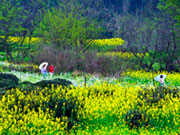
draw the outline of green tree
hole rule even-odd
[[[28,57],[32,56],[35,51],[37,47],[37,43],[32,43],[32,37],[37,37],[38,35],[37,31],[36,30],[43,16],[44,11],[47,6],[46,5],[44,0],[29,0],[23,1],[25,0],[19,0],[20,2],[20,4],[23,9],[22,16],[22,21],[21,19],[22,26],[24,30],[20,32],[16,33],[16,35],[14,36],[20,37],[18,42],[16,45],[16,61],[19,62],[23,62],[26,57],[28,58]],[[27,40],[28,38],[28,42]]]
[[[23,30],[23,29],[21,25],[21,22],[18,21],[22,19],[22,18],[21,14],[23,9],[20,7],[20,3],[19,3],[15,0],[16,1],[4,0],[0,0],[0,25],[0,32],[1,36],[0,41],[0,45],[1,51],[5,52],[6,54],[7,60],[10,61],[14,62],[14,57],[13,59],[12,51],[13,51],[15,47],[14,47],[16,43],[12,43],[8,41],[10,37],[16,35],[14,34]]]
[[[117,23],[116,25],[117,29],[115,35],[123,38],[126,42],[126,46],[124,46],[126,50],[132,52],[135,58],[134,60],[138,62],[135,66],[141,68],[147,68],[151,70],[154,63],[158,63],[160,66],[160,70],[176,70],[175,61],[176,57],[179,55],[178,50],[178,40],[176,35],[177,35],[174,31],[175,29],[171,27],[173,23],[169,19],[167,15],[162,13],[159,13],[153,18],[141,16],[134,16],[130,15],[121,17],[121,16],[117,17]]]
[[[77,52],[84,52],[89,48],[90,44],[89,45],[90,40],[96,38],[98,33],[100,29],[97,27],[96,23],[90,21],[81,15],[81,11],[79,10],[78,6],[74,5],[74,3],[70,2],[65,5],[67,6],[61,5],[61,7],[57,9],[54,8],[50,10],[45,14],[43,22],[41,23],[40,24],[39,32],[41,33],[43,38],[46,43],[51,45],[62,50],[64,49],[67,50],[73,49]]]
[[[180,1],[178,0],[160,0],[159,5],[158,3],[158,8],[165,11],[166,13],[170,15],[170,16],[174,22],[174,25],[173,26],[180,30]]]
[[[19,0],[0,0],[0,28],[0,51],[6,53],[7,60],[13,62],[17,62],[24,61],[24,58],[28,56],[32,51],[31,39],[35,32],[36,27],[39,21],[39,16],[43,9],[43,0],[35,0],[27,1],[23,3],[25,1]],[[15,42],[11,40],[12,38],[13,37],[17,37],[19,38]],[[29,36],[29,40],[28,42],[26,41],[25,43],[25,39]]]
[[[157,46],[158,43],[156,41],[158,37],[156,32],[157,24],[155,21],[143,16],[133,16],[129,14],[130,15],[122,16],[117,16],[116,19],[117,19],[116,24],[117,29],[114,34],[117,36],[122,37],[125,41],[125,45],[124,47],[126,51],[131,52],[138,63],[135,65],[141,68],[147,68],[149,65],[151,69],[151,67],[154,61],[153,62],[154,59],[149,60],[147,57],[148,52],[154,50],[155,46]]]
[[[167,14],[168,18],[168,22],[172,24],[169,25],[171,25],[171,29],[173,37],[174,46],[174,50],[172,51],[172,55],[169,57],[173,57],[175,58],[177,63],[180,65],[180,1],[178,0],[160,0],[159,5],[158,3],[158,8],[163,12],[165,13],[163,14]],[[167,61],[168,64],[171,61]],[[166,17],[165,19],[167,19]]]

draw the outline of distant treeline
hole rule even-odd
[[[37,17],[38,15],[38,20],[43,17],[44,13],[50,9],[55,8],[60,8],[65,9],[64,6],[71,6],[67,3],[73,3],[73,4],[77,10],[80,10],[79,14],[91,20],[95,19],[96,20],[101,23],[101,25],[105,26],[107,30],[102,32],[100,38],[109,38],[113,37],[113,33],[112,32],[114,29],[114,20],[116,16],[114,15],[122,15],[126,13],[135,14],[143,14],[147,16],[151,15],[152,14],[148,12],[156,12],[157,10],[157,5],[159,1],[160,0],[85,0],[87,1],[81,0],[70,0],[70,2],[66,0],[0,0],[1,5],[1,9],[6,8],[7,4],[8,5],[10,6],[7,8],[11,8],[11,5],[15,7],[17,10],[13,12],[16,14],[18,10],[22,10],[21,14],[25,14],[24,18],[19,18],[19,20],[15,20],[23,25],[21,26],[23,27],[33,29],[35,24],[31,22],[35,20],[37,21]],[[0,30],[0,35],[4,35],[3,34]],[[6,4],[6,7],[3,3],[4,1]],[[25,32],[21,34],[25,34],[27,32]],[[23,22],[22,23],[22,19],[25,21]]]
[[[107,48],[94,48],[95,52],[87,52],[92,50],[92,40],[98,39],[121,38],[125,41],[123,45],[110,51],[123,52],[129,52],[134,56],[132,60],[124,60],[124,67],[122,63],[118,63],[117,61],[122,62],[122,59],[116,58],[112,58],[112,63],[114,63],[115,70],[118,71],[122,68],[127,69],[131,63],[130,68],[138,69],[157,70],[179,71],[180,59],[180,0],[85,0],[5,0],[0,0],[0,53],[4,55],[9,62],[20,63],[25,61],[25,59],[32,60],[37,60],[41,57],[44,58],[47,52],[58,59],[56,60],[57,66],[61,63],[68,63],[62,68],[62,64],[60,70],[69,69],[69,70],[80,69],[87,70],[88,67],[94,65],[94,69],[99,69],[97,65],[102,65],[102,69],[106,65],[111,62],[103,57],[98,60],[95,56],[97,51],[107,50]],[[39,37],[41,41],[32,46],[32,41],[33,37]],[[20,37],[16,42],[9,42],[11,37]],[[94,61],[88,61],[90,53],[94,57]],[[38,63],[42,62],[43,59],[39,59]],[[112,64],[110,64],[108,69],[112,68]],[[105,68],[103,72],[106,72],[108,68]]]

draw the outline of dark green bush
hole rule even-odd
[[[40,93],[40,91],[43,95],[43,97],[50,95],[49,99],[48,101],[41,99],[40,98],[41,102],[38,100],[33,98],[33,96],[29,93],[26,93],[26,91],[21,91],[24,93],[25,97],[24,99],[20,98],[16,91],[12,91],[5,96],[9,96],[7,95],[12,94],[15,96],[16,100],[9,105],[9,110],[14,109],[14,106],[18,104],[18,108],[19,106],[23,111],[25,107],[26,106],[28,105],[28,109],[33,110],[34,110],[37,112],[38,112],[40,107],[44,112],[48,110],[49,108],[49,114],[52,110],[54,112],[53,115],[54,120],[57,118],[61,118],[65,116],[68,118],[66,119],[68,120],[64,121],[68,123],[68,128],[67,130],[71,129],[74,124],[76,124],[73,122],[77,122],[77,112],[79,105],[79,104],[75,97],[74,99],[73,97],[69,99],[66,98],[66,93],[59,91],[58,93],[54,92],[49,88],[44,88],[46,89],[32,89],[32,91],[34,91],[38,96]],[[26,100],[26,96],[28,96],[32,97],[30,100]],[[27,113],[27,111],[24,111],[24,113]],[[27,84],[29,84],[28,81]]]
[[[12,80],[8,79],[0,79],[0,94],[5,94],[6,90],[14,88],[17,86],[16,82]]]
[[[40,87],[41,88],[45,88],[46,87],[51,88],[53,84],[54,87],[56,87],[60,85],[64,86],[62,87],[67,87],[71,85],[73,83],[70,81],[65,79],[57,78],[53,80],[43,80],[36,83],[33,85]]]
[[[0,94],[5,94],[5,92],[9,89],[16,88],[16,87],[18,84],[19,79],[14,75],[13,74],[1,73],[0,74]]]
[[[55,111],[54,118],[58,117],[67,116],[68,118],[68,129],[73,128],[71,127],[75,124],[74,121],[77,121],[77,111],[76,111],[78,108],[79,104],[77,100],[72,98],[72,99],[67,100],[62,94],[62,96],[59,100],[58,95],[55,95],[50,97],[50,101],[44,106],[48,106],[43,108],[44,109],[48,108],[47,107],[51,110]],[[57,106],[57,107],[54,106],[58,105]]]
[[[88,91],[88,96],[95,95],[97,96],[100,95],[113,96],[113,92],[114,94],[115,90],[104,89],[103,91],[99,89],[92,89]]]
[[[180,95],[179,94],[179,89],[177,88],[168,88],[160,86],[161,87],[152,88],[150,89],[146,88],[145,87],[143,91],[139,91],[138,98],[142,100],[145,100],[145,102],[151,105],[155,103],[156,103],[162,99],[165,99],[165,96],[168,94],[173,96],[171,97],[178,97],[178,99]]]
[[[6,73],[0,73],[0,80],[3,79],[8,79],[14,81],[17,85],[19,80],[20,79],[16,78],[18,77],[12,74]]]
[[[135,109],[131,109],[126,113],[125,117],[126,125],[127,123],[130,129],[134,128],[138,129],[139,127],[146,126],[149,124],[149,119],[145,112],[139,110],[139,109],[133,108]]]

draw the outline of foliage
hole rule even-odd
[[[18,77],[12,74],[4,73],[0,73],[0,94],[5,94],[5,92],[9,89],[16,88],[18,84],[19,79],[17,78]]]
[[[133,66],[141,65],[140,66],[140,68],[145,68],[149,70],[152,70],[152,65],[155,63],[159,63],[160,67],[160,70],[166,70],[171,71],[176,70],[177,72],[177,66],[179,65],[175,64],[175,62],[179,57],[179,43],[178,32],[174,33],[174,28],[171,27],[173,22],[170,20],[168,20],[168,16],[165,14],[157,12],[159,13],[152,19],[143,15],[132,16],[132,15],[121,16],[117,16],[116,21],[117,19],[117,25],[116,23],[117,30],[115,31],[115,35],[118,36],[122,37],[125,41],[125,46],[124,44],[125,51],[130,52],[134,55],[134,61],[139,64]],[[136,54],[141,54],[139,55]]]
[[[3,39],[1,36],[0,40],[0,44],[1,52],[5,52],[8,60],[9,60],[8,56],[14,63],[13,55],[12,57],[12,52],[14,48],[14,45],[7,42],[9,36],[15,34],[17,32],[21,32],[24,30],[21,26],[21,23],[16,21],[22,19],[20,13],[22,12],[22,8],[18,7],[19,6],[19,2],[18,4],[16,0],[14,6],[12,6],[12,1],[9,1],[1,0],[0,11],[0,24],[1,22],[0,29],[0,35],[6,36]]]
[[[129,52],[125,52],[117,51],[118,52],[114,51],[108,51],[104,53],[102,52],[96,54],[100,55],[113,56],[119,56],[121,58],[129,58],[134,57],[133,53]],[[135,54],[138,56],[139,56],[143,55],[140,53]],[[149,56],[148,52],[147,54],[146,52],[146,56]]]
[[[8,79],[13,81],[17,84],[19,80],[20,79],[16,78],[18,77],[12,74],[4,73],[0,73],[0,79]]]
[[[153,70],[155,71],[159,71],[160,70],[160,66],[159,63],[154,63],[152,66]]]
[[[88,73],[100,73],[107,76],[108,75],[113,75],[119,72],[125,71],[128,66],[127,61],[123,59],[119,59],[119,57],[116,57],[100,55],[93,51],[86,51],[86,52],[82,54],[79,54],[73,51],[58,51],[51,48],[44,48],[43,51],[36,56],[33,62],[33,63],[38,64],[39,64],[44,61],[48,61],[46,62],[51,63],[55,66],[55,71],[56,73],[65,72],[72,72],[76,70]]]
[[[73,84],[69,81],[65,79],[57,78],[53,80],[43,80],[34,84],[34,85],[39,87],[42,88],[47,88],[45,87],[51,88],[53,86],[55,88],[60,85],[62,85],[62,87],[67,87]]]
[[[119,38],[113,38],[109,39],[97,39],[93,40],[90,42],[95,48],[96,49],[99,51],[107,50],[111,50],[116,48],[116,47],[121,45],[124,44],[125,41],[123,39]]]
[[[24,72],[39,72],[39,66],[38,65],[23,63],[25,64],[16,64],[5,62],[0,62],[0,68],[1,66],[0,72],[5,71],[12,71],[12,70]]]
[[[6,0],[1,0],[0,3],[1,3],[0,8],[0,24],[1,22],[0,29],[0,51],[6,53],[6,57],[9,62],[23,62],[26,57],[30,56],[30,55],[34,50],[34,48],[30,45],[31,41],[31,37],[32,37],[35,30],[36,25],[38,21],[36,14],[38,14],[43,9],[35,7],[42,7],[43,3],[42,0],[40,4],[38,0],[36,4],[37,5],[32,8],[33,12],[31,12],[31,8],[28,8],[29,4],[35,2],[33,1],[32,1],[25,6],[22,6],[20,0],[12,0],[4,1]],[[19,37],[18,40],[11,42],[12,36],[15,37]],[[28,38],[28,43],[23,41]],[[36,8],[36,10],[33,9]]]
[[[6,103],[7,108],[0,111],[3,113],[3,116],[8,115],[9,118],[7,120],[5,117],[1,117],[3,121],[9,121],[8,125],[4,126],[3,130],[1,127],[1,133],[10,133],[8,134],[14,133],[18,134],[25,133],[32,133],[39,134],[52,132],[53,133],[60,133],[71,128],[76,119],[76,111],[78,103],[72,98],[66,98],[65,94],[61,89],[59,86],[59,91],[54,92],[54,89],[45,90],[45,89],[40,92],[38,92],[35,90],[28,93],[21,91],[18,89],[12,90],[6,95],[2,97],[2,101],[1,103]],[[6,112],[6,110],[10,110],[8,109],[13,110],[10,112]],[[11,122],[8,120],[12,120]],[[13,125],[14,123],[14,126],[10,126]],[[60,97],[61,94],[61,99]],[[7,96],[8,98],[5,97]],[[11,102],[9,101],[12,100]],[[1,105],[2,108],[2,104]]]
[[[177,28],[178,30],[180,26],[179,23],[180,25],[180,1],[178,0],[160,0],[159,5],[158,3],[158,8],[162,10],[163,10],[170,15],[170,16],[175,22],[173,26]]]
[[[175,97],[179,98],[179,89],[175,88],[168,88],[159,86],[159,87],[148,89],[149,88],[144,88],[144,90],[143,91],[139,91],[139,93],[138,98],[142,100],[143,100],[150,105],[154,104],[158,104],[158,102],[160,102],[163,98],[163,100],[167,100],[165,99],[167,95],[171,95],[172,98],[177,98]]]
[[[12,80],[8,79],[0,79],[0,96],[1,94],[5,94],[5,92],[9,89],[16,88],[17,84]]]
[[[133,108],[135,109],[130,109],[125,116],[125,120],[128,125],[130,128],[130,129],[134,128],[138,128],[137,129],[144,126],[148,126],[149,125],[148,121],[149,123],[148,119],[149,119],[146,113],[139,110],[139,109]]]
[[[73,4],[70,9],[70,12],[64,12],[61,8],[57,9],[53,8],[55,9],[50,10],[45,14],[43,22],[40,25],[40,31],[42,35],[45,42],[55,46],[56,48],[63,49],[69,49],[67,50],[73,49],[78,52],[83,51],[84,51],[89,47],[89,43],[88,39],[94,39],[97,35],[98,29],[93,22],[84,17],[79,14],[79,10],[76,11],[76,6],[75,8]]]

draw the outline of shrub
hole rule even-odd
[[[148,124],[149,119],[145,112],[139,110],[139,109],[133,108],[135,109],[131,109],[126,113],[125,118],[126,124],[129,124],[127,125],[131,128],[130,129],[134,128],[138,128],[137,129],[143,126],[147,126],[149,123]]]
[[[14,88],[18,85],[18,82],[19,80],[15,75],[11,74],[4,73],[0,73],[0,94],[5,94],[6,90]]]
[[[156,103],[162,99],[166,99],[165,98],[167,94],[172,95],[172,97],[178,97],[179,99],[179,89],[177,88],[171,88],[161,87],[157,87],[153,89],[153,88],[150,89],[146,88],[142,91],[139,91],[138,98],[143,101],[144,101],[149,104],[151,105],[155,103]]]
[[[17,86],[16,82],[12,81],[14,80],[6,79],[1,79],[0,82],[0,94],[5,94],[6,90],[14,88]]]
[[[57,79],[51,80],[43,80],[36,83],[34,85],[39,87],[44,88],[46,87],[51,88],[53,84],[53,87],[57,88],[58,85],[62,85],[63,87],[67,87],[71,85],[72,83],[69,81],[65,79],[55,78]]]
[[[18,104],[18,108],[19,108],[17,113],[22,113],[26,114],[30,112],[28,111],[33,111],[39,112],[39,108],[40,109],[45,113],[47,113],[51,114],[54,119],[59,118],[63,121],[68,124],[68,129],[65,130],[70,130],[77,120],[77,110],[79,105],[78,101],[74,98],[73,97],[69,98],[66,97],[66,91],[63,91],[63,89],[60,85],[56,90],[53,86],[51,89],[47,88],[43,89],[40,89],[36,88],[31,90],[33,91],[26,93],[25,89],[24,91],[20,91],[19,89],[15,89],[8,92],[5,96],[9,97],[14,99],[13,101],[8,103],[8,109],[11,110],[15,110],[15,109]],[[62,118],[68,118],[66,119],[62,120],[64,119]]]
[[[58,73],[63,71],[64,72],[70,72],[76,70],[89,73],[100,73],[107,76],[113,76],[117,74],[117,73],[120,74],[129,67],[129,63],[127,64],[125,63],[127,63],[125,59],[120,59],[119,57],[105,56],[97,56],[95,51],[88,52],[79,54],[72,50],[66,51],[58,51],[52,48],[45,47],[37,56],[36,56],[33,62],[36,64],[40,64],[41,62],[46,61],[49,63],[50,63],[54,64],[55,68],[55,72]]]
[[[3,79],[8,79],[13,81],[17,84],[19,80],[15,75],[6,73],[0,73],[0,80]]]

